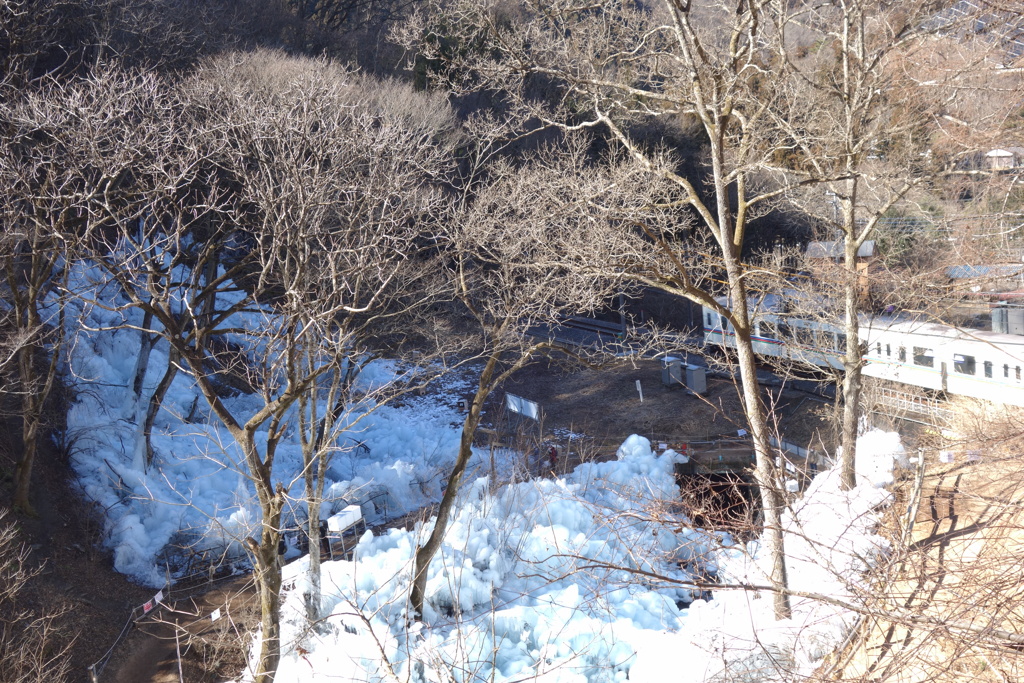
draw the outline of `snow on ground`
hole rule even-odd
[[[291,648],[282,661],[278,681],[385,680],[388,666],[402,680],[468,680],[621,681],[657,681],[670,671],[674,681],[790,680],[807,673],[841,640],[854,615],[810,597],[793,599],[793,619],[775,622],[770,593],[721,589],[707,602],[684,587],[693,572],[717,574],[723,583],[767,584],[758,543],[736,544],[727,536],[688,529],[663,505],[675,495],[673,464],[685,456],[652,454],[648,440],[633,435],[620,449],[618,461],[582,466],[562,480],[537,480],[491,489],[486,480],[475,480],[464,492],[441,554],[430,567],[425,623],[407,628],[407,598],[415,541],[429,530],[421,527],[409,532],[394,530],[381,537],[364,534],[352,560],[324,564],[326,627],[312,633],[303,622],[304,560],[288,565],[284,641]],[[853,492],[840,491],[836,470],[820,474],[787,518],[788,572],[794,589],[854,603],[860,573],[888,549],[872,531],[875,511],[890,495],[865,478]],[[867,434],[864,455],[892,464],[895,435]]]
[[[190,376],[180,371],[168,392],[151,436],[156,457],[147,468],[140,425],[144,411],[130,389],[141,344],[139,331],[129,328],[142,322],[135,310],[110,311],[111,290],[96,271],[83,268],[74,278],[85,300],[104,302],[103,306],[78,302],[69,307],[68,326],[72,336],[69,368],[78,395],[68,414],[68,435],[73,444],[72,464],[83,492],[105,512],[107,541],[114,552],[114,568],[147,585],[162,586],[166,575],[159,556],[167,544],[193,543],[218,548],[225,545],[241,554],[240,539],[251,535],[260,518],[251,481],[245,476],[242,458],[229,433],[210,412]],[[439,498],[443,473],[451,466],[458,449],[460,417],[445,405],[454,405],[468,378],[447,378],[432,401],[415,400],[413,409],[377,406],[372,420],[359,420],[331,464],[324,517],[350,503],[361,503],[371,524],[415,510]],[[290,433],[278,447],[274,479],[285,483],[294,497],[302,497],[301,455],[296,434]],[[142,394],[148,400],[167,366],[167,342],[159,342],[152,352]],[[358,378],[364,390],[387,381],[396,373],[395,363],[381,360],[370,365]],[[242,393],[224,400],[231,412],[245,419],[261,406],[260,398]],[[286,524],[304,516],[300,503],[286,511]],[[352,422],[374,406],[369,402],[352,407]],[[475,458],[472,467],[490,465]]]
[[[692,530],[671,503],[678,498],[672,467],[686,456],[653,453],[646,438],[630,436],[613,462],[585,464],[564,478],[508,483],[517,454],[508,453],[489,481],[490,454],[477,453],[441,550],[430,567],[425,619],[409,626],[407,601],[414,549],[434,521],[380,535],[363,534],[352,561],[327,562],[323,568],[325,622],[314,632],[306,629],[304,619],[305,557],[287,564],[283,620],[285,651],[277,681],[413,680],[657,681],[670,672],[675,681],[785,681],[808,672],[840,641],[855,615],[813,595],[856,604],[861,573],[888,550],[883,540],[873,534],[877,508],[887,502],[893,462],[905,459],[897,435],[873,432],[865,435],[858,448],[860,486],[841,492],[836,471],[821,472],[785,518],[789,585],[809,597],[794,597],[792,619],[774,621],[770,592],[720,589],[710,596],[688,586],[693,578],[716,577],[724,584],[766,585],[766,558],[757,542],[737,543],[727,534]],[[154,431],[155,461],[147,470],[139,443],[139,409],[129,387],[139,349],[139,333],[123,325],[138,321],[99,307],[81,306],[70,364],[80,391],[67,419],[75,453],[73,462],[83,492],[107,512],[107,538],[118,570],[146,583],[162,585],[161,551],[168,543],[191,539],[215,546],[249,534],[259,519],[251,485],[240,469],[240,457],[227,433],[204,408],[188,375],[177,375]],[[447,395],[411,398],[401,407],[380,407],[345,438],[351,445],[330,467],[326,515],[353,501],[361,504],[371,524],[417,509],[441,497],[442,474],[456,457],[461,418],[452,406],[472,383],[472,373],[445,378]],[[300,494],[298,445],[293,434],[280,445],[275,476]],[[146,396],[156,384],[168,359],[165,346],[157,344],[146,377]],[[397,370],[393,364],[378,363],[365,372],[364,382],[387,382]],[[228,400],[229,408],[243,416],[258,408],[255,398],[242,394]]]

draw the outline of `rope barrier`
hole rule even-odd
[[[117,646],[124,639],[135,623],[134,619],[130,617],[125,624],[120,633],[108,650],[97,662],[88,667],[90,678],[93,683],[98,683],[100,674],[101,674]]]

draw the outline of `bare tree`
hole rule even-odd
[[[391,0],[387,2],[373,2],[369,0],[287,0],[288,7],[301,19],[314,22],[328,29],[337,31],[343,29],[351,30],[360,28],[367,23],[385,21],[401,15],[409,9],[417,4],[418,0]]]
[[[39,60],[44,60],[46,53],[52,49],[57,41],[54,29],[57,12],[61,9],[59,2],[41,2],[31,3],[26,0],[3,0],[0,4],[0,66],[4,75],[1,79],[13,85],[22,85],[32,78]]]
[[[80,234],[76,255],[98,262],[126,296],[124,325],[139,329],[144,341],[133,382],[139,390],[154,334],[170,345],[169,371],[152,396],[135,395],[148,430],[180,359],[241,451],[263,512],[261,538],[251,541],[263,603],[264,629],[259,678],[271,681],[278,656],[279,537],[286,488],[273,480],[274,457],[294,403],[329,372],[350,372],[343,360],[359,363],[373,345],[386,343],[403,314],[419,300],[411,290],[429,269],[417,268],[416,220],[437,201],[427,184],[448,158],[443,138],[452,122],[441,102],[395,86],[355,87],[358,76],[323,62],[291,62],[277,53],[221,60],[176,92],[157,80],[109,70],[79,84],[44,89],[30,97],[8,118],[20,128],[4,158],[13,178],[21,157],[38,163],[19,177],[43,182],[17,195],[37,201],[13,200],[4,213],[17,225],[32,224],[41,236]],[[33,294],[19,310],[27,328],[41,333],[38,307],[61,252],[52,241],[24,251],[25,260],[12,253],[7,270],[12,289]],[[231,383],[248,386],[264,399],[254,415],[235,415],[222,399]],[[40,406],[45,394],[33,386],[23,394]],[[24,410],[27,419],[38,423],[39,410]],[[241,343],[226,343],[225,334],[236,334]],[[35,344],[18,352],[31,359]],[[61,354],[50,355],[54,369]]]
[[[776,484],[765,408],[759,395],[751,337],[753,331],[744,260],[752,220],[772,207],[790,188],[785,175],[777,172],[772,184],[772,158],[780,130],[769,114],[779,94],[765,82],[778,34],[771,30],[770,13],[778,9],[776,0],[709,5],[669,0],[651,6],[618,2],[580,3],[558,0],[514,3],[451,3],[427,23],[410,27],[407,34],[419,39],[423,57],[445,66],[439,71],[458,91],[481,87],[500,92],[513,114],[565,130],[591,128],[601,131],[647,172],[649,178],[671,187],[661,203],[676,207],[682,225],[693,224],[675,234],[651,232],[644,250],[613,271],[688,298],[714,310],[727,322],[728,333],[735,338],[747,418],[757,457],[757,475],[763,510],[766,548],[773,558],[771,580],[778,588],[786,585],[781,516],[784,502]],[[677,161],[660,152],[644,125],[678,126],[681,121],[692,125],[700,145],[700,180],[687,176]],[[716,284],[697,275],[709,260],[718,267],[728,301],[716,299]],[[782,619],[790,613],[785,590],[775,591],[776,614]],[[644,257],[669,260],[671,270],[650,269]],[[620,222],[619,229],[644,228]],[[591,270],[608,272],[599,262]]]
[[[486,117],[468,124],[479,146],[465,164],[472,172],[458,212],[443,233],[448,273],[459,308],[474,339],[483,365],[462,429],[459,451],[429,536],[416,551],[413,583],[410,600],[414,617],[423,618],[429,564],[440,548],[470,457],[486,400],[511,375],[541,355],[566,354],[579,357],[583,350],[569,348],[553,339],[548,331],[565,315],[597,310],[626,286],[618,276],[601,276],[563,261],[564,254],[573,253],[582,258],[615,258],[606,240],[599,238],[618,217],[603,205],[623,201],[640,206],[648,196],[641,178],[614,165],[609,169],[588,164],[585,144],[572,145],[568,150],[544,149],[530,164],[518,164],[500,157],[508,143],[496,134],[505,127]]]
[[[71,641],[59,645],[59,621],[62,611],[32,609],[26,603],[25,590],[29,581],[42,570],[30,568],[28,548],[20,543],[15,527],[6,521],[7,510],[0,510],[0,569],[0,664],[3,668],[5,680],[14,683],[43,683],[49,681],[58,682],[67,680],[70,669],[69,656]]]
[[[9,119],[13,132],[5,157],[11,186],[21,188],[6,205],[12,226],[29,226],[48,240],[29,250],[30,241],[21,239],[22,263],[14,262],[15,273],[22,277],[73,264],[79,259],[108,250],[128,253],[121,269],[137,271],[142,290],[152,292],[148,299],[172,300],[183,283],[172,281],[175,269],[192,258],[193,249],[181,248],[168,260],[167,234],[192,235],[208,214],[201,189],[200,149],[179,144],[174,111],[178,103],[164,82],[155,77],[112,68],[98,71],[88,79],[63,83],[53,79],[11,104]],[[132,383],[137,406],[134,419],[143,437],[137,445],[138,461],[145,462],[152,422],[177,366],[172,362],[156,393],[144,396],[143,382],[157,334],[152,330],[153,316],[149,311],[140,322],[125,317],[125,325],[140,329],[141,346]],[[29,256],[36,260],[47,259],[51,265],[30,263]],[[133,306],[119,306],[122,313]]]
[[[35,515],[30,499],[32,490],[32,473],[40,441],[45,436],[47,403],[60,379],[60,364],[63,356],[64,328],[62,281],[62,252],[57,241],[33,224],[23,234],[24,238],[5,259],[6,282],[14,310],[13,314],[15,347],[12,351],[17,357],[18,393],[21,399],[22,453],[15,470],[14,508]],[[47,304],[54,306],[44,313]]]
[[[3,158],[12,178],[36,182],[5,206],[5,216],[19,226],[36,220],[41,236],[65,235],[76,257],[98,265],[122,293],[116,300],[95,296],[90,303],[122,313],[122,327],[137,329],[144,339],[133,382],[140,444],[144,443],[165,390],[179,367],[191,374],[211,411],[233,438],[263,513],[257,540],[249,538],[262,605],[263,631],[256,679],[272,681],[280,654],[279,615],[281,518],[288,490],[274,470],[276,452],[301,397],[309,409],[317,385],[341,376],[341,390],[326,408],[333,415],[346,403],[355,369],[380,348],[400,348],[435,270],[425,266],[432,240],[421,239],[422,219],[430,216],[440,197],[431,186],[449,167],[453,120],[445,101],[396,84],[365,81],[350,71],[323,61],[291,60],[278,53],[223,57],[175,89],[156,77],[108,69],[78,83],[39,88],[6,114],[14,134]],[[157,336],[169,345],[169,364],[163,380],[150,397],[141,391],[149,349]],[[336,433],[330,425],[318,418],[302,422],[318,456]],[[253,414],[237,414],[223,398],[238,389],[255,393],[263,401]],[[35,244],[37,257],[58,259],[62,251]],[[23,263],[9,259],[11,277],[23,278]]]
[[[263,625],[257,680],[272,681],[280,654],[279,595],[281,577],[278,550],[286,488],[274,479],[275,449],[298,401],[309,475],[318,469],[321,487],[328,448],[358,365],[395,335],[411,309],[424,300],[420,284],[430,272],[419,260],[419,218],[430,213],[438,198],[429,183],[443,172],[450,153],[445,138],[453,124],[444,104],[395,85],[362,83],[357,75],[326,62],[290,60],[276,53],[261,53],[248,57],[232,56],[210,64],[191,85],[196,113],[208,116],[208,136],[224,133],[215,155],[237,185],[226,195],[222,221],[244,245],[235,260],[195,296],[197,300],[228,287],[235,288],[237,304],[215,308],[211,316],[183,316],[165,305],[153,311],[167,338],[190,369],[211,408],[239,445],[263,513],[260,539],[250,541],[262,603]],[[199,342],[231,330],[250,340],[237,368],[263,399],[263,407],[251,416],[235,416],[222,400],[208,367],[218,354]],[[313,550],[318,547],[317,491],[311,490],[309,524]],[[328,397],[321,407],[314,387],[326,381]],[[259,316],[256,328],[246,324],[239,314]],[[257,443],[257,433],[267,427],[266,443]],[[312,612],[318,612],[319,595],[312,595]]]
[[[785,94],[770,111],[789,144],[779,151],[779,160],[797,176],[814,182],[810,190],[793,196],[811,212],[824,217],[840,236],[842,270],[836,273],[846,344],[843,353],[842,471],[844,487],[855,487],[856,440],[861,410],[863,347],[858,316],[869,304],[865,274],[858,270],[860,250],[897,206],[921,198],[921,188],[943,182],[944,177],[962,167],[965,157],[976,155],[1010,114],[1010,100],[1000,103],[985,90],[998,77],[1008,87],[1007,76],[999,76],[1001,41],[976,37],[961,45],[968,25],[982,18],[976,14],[938,13],[933,2],[910,2],[896,7],[873,0],[847,0],[832,6],[803,5],[773,15],[780,36],[780,73],[775,85]],[[992,32],[1005,24],[1006,18],[986,14]]]
[[[6,188],[0,201],[0,215],[5,227],[2,252],[5,295],[11,305],[11,319],[17,344],[15,350],[22,425],[22,454],[16,469],[14,503],[16,508],[32,513],[33,508],[30,501],[32,472],[39,443],[45,428],[45,409],[54,388],[58,384],[64,337],[64,277],[70,244],[81,223],[79,198],[88,191],[75,186],[75,164],[83,159],[76,149],[66,147],[55,130],[68,124],[68,110],[48,110],[47,96],[41,88],[21,98],[5,100],[0,111],[9,132],[0,145],[0,183]]]

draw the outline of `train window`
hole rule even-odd
[[[984,361],[983,365],[984,371],[984,376],[987,378],[993,378],[993,363],[990,361]]]
[[[1016,366],[1015,371],[1015,377],[1017,381],[1021,381],[1021,368],[1020,366]]]
[[[906,348],[902,346],[898,350],[898,360],[901,362],[906,362]]]
[[[882,347],[880,342],[876,342],[876,355],[881,356],[882,352]]]
[[[934,355],[932,350],[924,347],[913,347],[913,358],[914,364],[926,367],[934,367]]]
[[[777,327],[780,340],[787,339],[792,337],[792,332],[790,327],[787,323],[783,322],[779,322]]]
[[[846,334],[842,333],[836,333],[836,349],[842,352],[845,352],[847,343],[847,338]]]
[[[795,330],[796,341],[803,346],[811,347],[815,347],[815,336],[813,328],[803,327],[796,327]]]
[[[953,359],[953,366],[955,371],[961,374],[974,375],[976,372],[976,361],[974,356],[958,354],[954,354]]]
[[[1003,368],[1004,374],[1004,378],[1009,378],[1009,366],[1008,364],[1004,364]]]
[[[760,333],[763,338],[771,340],[778,340],[778,332],[774,323],[770,321],[762,321],[760,324]]]
[[[885,353],[886,357],[891,357],[891,345],[886,343],[885,348]]]
[[[727,320],[725,316],[720,316],[720,322],[723,333],[727,331],[728,329],[728,324]]]
[[[706,312],[706,325],[709,329],[713,328],[712,313],[708,312],[707,314]]]

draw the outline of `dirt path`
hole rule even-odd
[[[566,368],[543,362],[531,365],[517,373],[492,397],[488,405],[488,417],[498,429],[507,431],[502,403],[505,391],[540,403],[544,418],[539,425],[525,424],[523,433],[566,445],[570,434],[586,434],[591,448],[582,458],[613,455],[623,439],[632,434],[640,434],[654,441],[678,442],[708,440],[723,436],[732,436],[747,426],[737,388],[730,379],[707,377],[708,391],[702,396],[695,396],[684,389],[667,387],[662,384],[662,362],[654,360],[617,361],[599,369]],[[797,443],[833,444],[825,403],[799,392],[769,395],[765,397],[773,405],[785,437]],[[637,388],[638,381],[643,393],[642,401]]]
[[[248,576],[234,578],[195,598],[182,599],[158,609],[153,615],[139,622],[135,630],[122,646],[125,655],[105,672],[103,680],[113,683],[168,683],[218,681],[237,676],[246,663],[241,659],[245,642],[250,636],[257,607],[255,591]],[[218,618],[215,622],[211,616],[219,609]]]
[[[87,668],[105,654],[122,629],[132,606],[142,603],[152,595],[152,591],[134,584],[113,569],[109,553],[102,549],[103,532],[98,510],[85,501],[70,482],[70,474],[65,460],[49,440],[43,440],[35,470],[32,501],[39,516],[20,515],[15,518],[23,540],[31,548],[30,565],[42,571],[28,586],[25,603],[44,608],[68,610],[60,622],[64,637],[72,640],[70,683],[88,683],[90,679]],[[0,503],[8,505],[10,492],[6,484],[0,492]]]
[[[118,648],[119,656],[111,660],[100,681],[107,683],[210,683],[236,678],[246,666],[245,652],[258,625],[259,606],[256,588],[249,575],[221,579],[211,590],[199,585],[197,595],[168,602],[137,623],[131,634]],[[347,535],[332,542],[331,557],[338,559],[346,556],[358,540],[358,535]],[[409,521],[401,517],[374,531],[381,534],[386,528],[404,526]],[[325,552],[320,559],[326,562],[329,558]]]
[[[667,439],[707,437],[714,434],[733,433],[746,425],[735,389],[731,382],[712,378],[708,383],[708,393],[703,397],[697,397],[679,388],[670,389],[662,385],[661,365],[658,361],[644,360],[633,362],[617,362],[599,370],[583,369],[568,370],[544,363],[534,364],[514,375],[493,398],[499,402],[506,391],[540,403],[544,417],[539,429],[553,436],[568,433],[585,433],[613,452],[623,438],[634,433]],[[643,394],[642,401],[637,386],[639,381]]]

